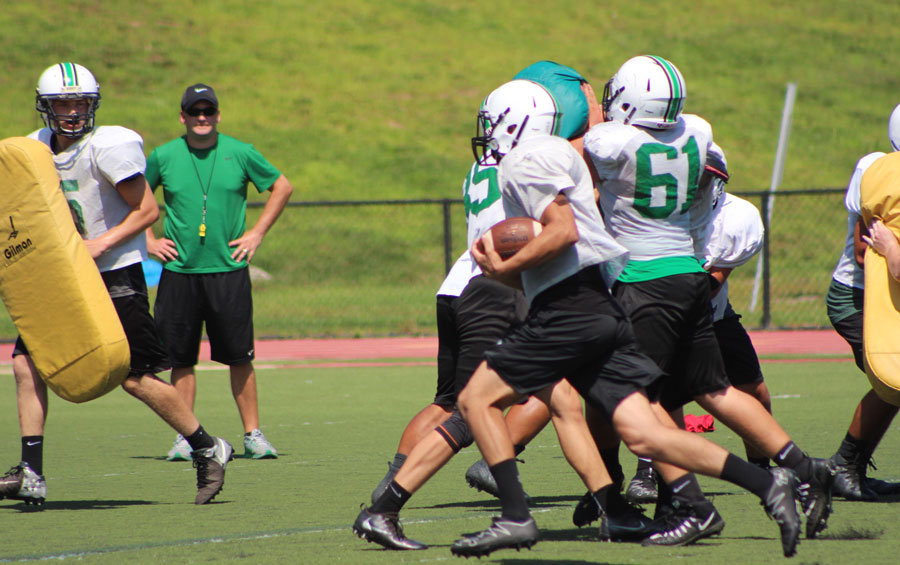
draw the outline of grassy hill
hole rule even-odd
[[[40,71],[56,61],[72,60],[90,67],[102,83],[104,99],[98,122],[123,124],[143,133],[148,150],[182,132],[176,111],[184,86],[200,80],[216,86],[222,103],[223,131],[254,143],[295,182],[301,199],[454,197],[470,160],[469,142],[479,102],[489,91],[535,60],[552,59],[574,67],[593,81],[597,91],[624,60],[639,53],[655,53],[676,62],[687,80],[687,110],[709,118],[734,170],[734,190],[764,189],[769,185],[786,82],[798,83],[798,97],[784,182],[785,188],[843,187],[858,156],[886,148],[886,117],[900,98],[900,79],[891,52],[900,5],[873,0],[818,2],[704,0],[688,3],[638,2],[599,4],[577,0],[486,4],[456,0],[205,1],[73,1],[61,13],[56,2],[37,0],[8,4],[1,13],[3,64],[0,138],[25,133],[40,125],[32,106],[33,89]]]
[[[686,76],[689,111],[707,117],[728,156],[734,192],[769,188],[787,82],[799,85],[782,189],[845,186],[856,160],[865,153],[887,149],[886,118],[900,98],[900,79],[891,51],[900,4],[872,0],[794,1],[701,0],[689,3],[552,1],[486,4],[456,0],[206,1],[71,1],[63,9],[48,0],[7,3],[0,12],[2,67],[0,74],[0,138],[26,134],[41,125],[33,106],[34,86],[43,68],[65,59],[91,67],[102,84],[103,100],[97,123],[126,125],[143,134],[147,151],[184,132],[177,115],[184,86],[199,81],[215,86],[221,102],[223,132],[255,144],[295,185],[295,200],[458,198],[462,179],[472,159],[469,142],[480,102],[487,93],[535,60],[551,59],[574,67],[591,80],[598,92],[623,61],[636,54],[651,53],[671,59]],[[277,300],[259,310],[293,318],[284,296],[318,294],[324,263],[333,261],[346,236],[354,253],[334,264],[347,266],[344,290],[317,305],[308,316],[320,321],[325,311],[352,307],[359,283],[372,283],[370,296],[394,295],[387,278],[397,281],[416,296],[403,304],[418,312],[414,319],[383,325],[377,321],[359,331],[433,331],[432,296],[441,279],[439,222],[432,229],[437,247],[423,259],[420,237],[389,233],[401,224],[392,214],[342,211],[328,218],[307,218],[291,211],[281,219],[259,255],[258,265],[276,274]],[[817,227],[822,217],[813,212],[806,220],[836,241],[810,251],[824,254],[814,263],[834,265],[843,233],[843,219]],[[370,250],[391,246],[390,262],[374,255],[358,261],[360,243]],[[269,333],[304,333],[275,323]],[[327,321],[320,332],[354,333],[356,329],[329,330]],[[461,214],[454,215],[454,229],[461,230]],[[330,245],[309,244],[321,235]],[[811,278],[828,280],[818,269]]]

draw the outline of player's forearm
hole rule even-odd
[[[276,180],[271,189],[271,193],[264,207],[260,217],[251,229],[261,235],[265,235],[278,218],[292,195],[293,188],[284,175],[283,175]]]

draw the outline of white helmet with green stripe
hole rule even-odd
[[[668,129],[676,124],[682,111],[686,93],[683,76],[672,63],[660,57],[644,55],[632,58],[625,62],[611,79],[606,84],[602,102],[607,121],[613,121],[655,129]]]
[[[52,129],[55,133],[68,137],[81,137],[93,129],[95,113],[100,104],[100,87],[94,76],[87,68],[74,63],[64,62],[49,67],[40,76],[36,90],[36,110],[40,112],[47,127]],[[68,115],[63,118],[57,116],[52,107],[51,101],[55,99],[88,99],[88,109],[85,113]],[[81,122],[80,128],[63,128],[59,126],[61,120],[71,123]]]

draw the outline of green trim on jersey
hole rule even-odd
[[[705,272],[698,260],[692,256],[679,256],[675,257],[668,257],[644,261],[629,261],[617,281],[627,283],[640,282],[657,279],[672,275],[700,272]]]
[[[268,190],[281,175],[253,146],[220,133],[214,148],[189,151],[184,135],[155,149],[147,160],[146,178],[151,187],[163,186],[166,211],[164,225],[164,237],[174,241],[178,254],[178,258],[165,264],[166,269],[182,273],[211,273],[235,271],[247,267],[247,262],[238,262],[231,258],[232,249],[227,243],[241,237],[246,228],[247,186],[251,181],[260,193]],[[207,198],[206,235],[202,239],[199,235],[203,206],[203,187],[208,187]]]

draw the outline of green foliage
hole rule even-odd
[[[385,551],[354,537],[349,527],[384,472],[406,422],[433,397],[434,367],[380,367],[316,368],[314,363],[293,366],[257,363],[262,429],[282,454],[276,461],[235,460],[228,464],[225,488],[212,505],[194,507],[195,473],[190,464],[163,461],[175,434],[145,407],[120,389],[87,404],[73,405],[51,396],[45,453],[48,499],[43,511],[33,511],[17,501],[0,500],[0,527],[11,534],[0,548],[0,560],[105,563],[172,563],[241,561],[251,563],[390,563],[452,560],[448,545],[463,533],[485,528],[500,508],[495,499],[467,487],[463,477],[466,468],[480,457],[474,447],[464,449],[417,493],[401,512],[407,535],[430,544],[429,550],[412,554]],[[532,509],[543,538],[530,552],[500,551],[482,562],[577,563],[657,563],[665,561],[747,564],[782,560],[777,525],[766,517],[757,498],[724,481],[701,478],[701,483],[728,524],[721,537],[683,548],[644,548],[634,544],[598,543],[594,527],[574,529],[570,513],[585,489],[563,458],[555,434],[547,428],[528,447],[519,466],[524,487],[537,503]],[[868,386],[865,378],[851,362],[762,363],[778,420],[802,448],[817,456],[828,456],[837,449],[854,408]],[[896,541],[900,533],[895,504],[850,503],[838,498],[823,540],[802,540],[797,558],[806,563],[841,564],[849,562],[890,564],[896,560]],[[196,414],[208,432],[224,436],[242,453],[240,421],[231,398],[227,372],[218,367],[200,367]],[[20,452],[15,409],[0,411],[0,427],[8,432],[0,440],[4,463],[14,465]],[[900,441],[892,428],[875,454],[880,464],[900,457]],[[717,431],[704,436],[743,456],[740,439],[717,421]],[[900,480],[900,471],[887,462],[871,475],[888,480]],[[0,380],[0,396],[10,399],[16,394],[10,374]],[[634,469],[635,458],[623,449],[621,459],[627,475]],[[703,413],[694,405],[687,406],[686,413]]]

